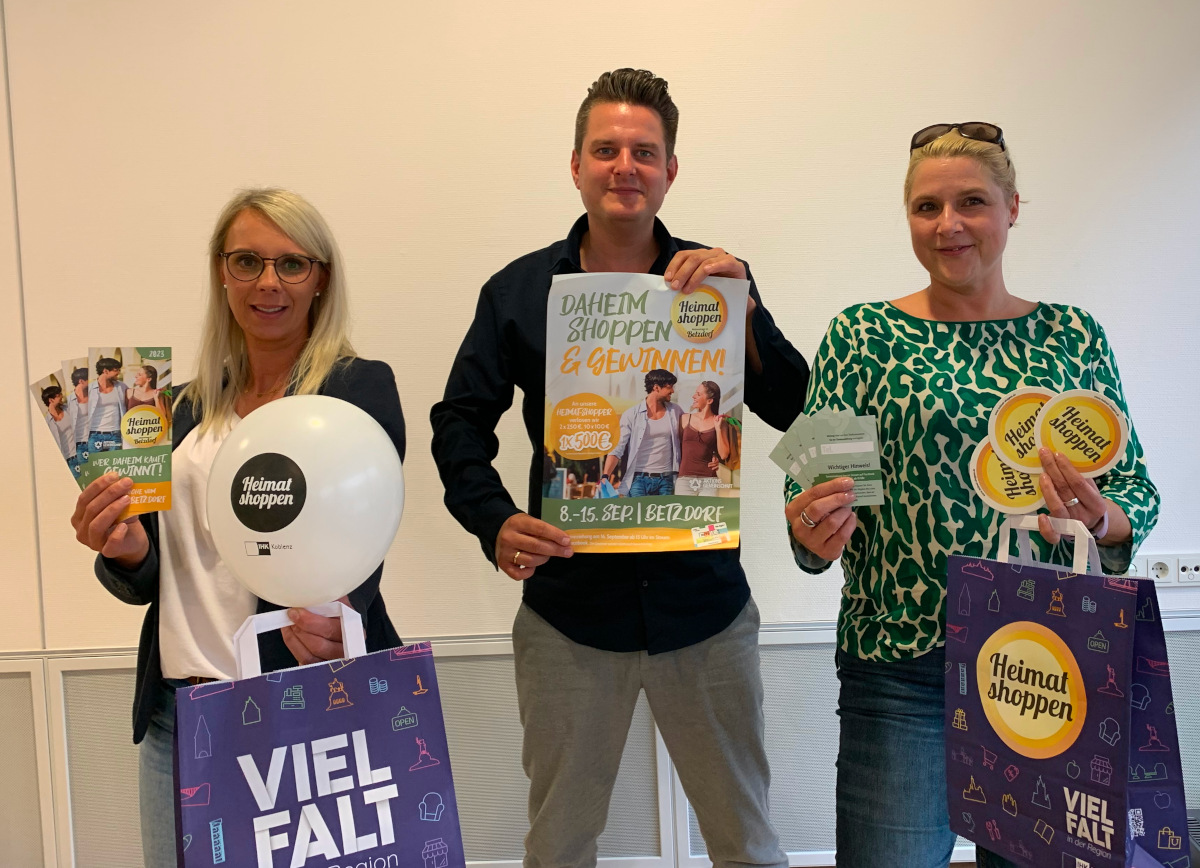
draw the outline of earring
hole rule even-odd
[[[316,294],[315,292],[315,297],[320,297],[322,293],[318,292]]]
[[[228,291],[228,289],[227,285],[224,285],[223,283],[222,288],[224,291]]]

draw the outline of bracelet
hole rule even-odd
[[[1089,532],[1096,540],[1101,539],[1108,534],[1109,524],[1109,516],[1107,510],[1099,521],[1093,526],[1088,528]]]

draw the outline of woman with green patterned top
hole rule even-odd
[[[995,558],[1002,516],[974,494],[968,468],[974,446],[987,439],[989,414],[1000,398],[1021,387],[1042,386],[1055,392],[1088,388],[1105,394],[1127,412],[1115,361],[1101,326],[1085,311],[1065,305],[1026,301],[1007,292],[1002,271],[1003,251],[1019,210],[1015,172],[1000,130],[989,123],[927,127],[913,137],[904,195],[913,248],[931,278],[927,288],[894,301],[859,304],[833,319],[812,368],[806,412],[828,407],[878,417],[886,504],[854,511],[851,480],[838,479],[803,490],[788,482],[785,511],[797,564],[815,574],[840,557],[846,575],[838,624],[840,742],[837,787],[837,865],[916,868],[948,865],[956,836],[949,829],[945,782],[943,717],[945,590],[948,555]],[[1081,520],[1098,540],[1104,570],[1121,573],[1156,521],[1159,495],[1147,475],[1140,444],[1131,426],[1127,453],[1110,472],[1093,480],[1083,478],[1064,456],[1041,449],[1042,485],[1048,515]],[[1051,560],[1058,535],[1043,517],[1039,558]],[[978,866],[1010,865],[1008,861],[977,847]]]

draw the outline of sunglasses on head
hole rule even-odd
[[[951,124],[936,124],[923,128],[913,135],[910,146],[910,152],[922,147],[953,130],[957,129],[962,137],[998,145],[1002,151],[1006,150],[1002,129],[994,124],[983,122],[964,122]]]

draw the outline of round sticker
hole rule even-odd
[[[613,451],[620,437],[620,417],[605,397],[591,393],[579,393],[561,401],[552,409],[547,448],[566,458],[576,460],[601,457]]]
[[[993,410],[989,422],[989,441],[998,458],[1011,468],[1033,474],[1040,474],[1042,469],[1038,454],[1036,438],[1036,423],[1041,407],[1055,395],[1051,391],[1038,387],[1025,387],[1017,390],[1002,398]]]
[[[121,419],[121,436],[125,448],[140,448],[158,445],[163,441],[169,429],[165,417],[154,406],[144,405],[127,412]]]
[[[1128,424],[1124,414],[1114,402],[1102,394],[1089,390],[1072,390],[1053,397],[1043,406],[1036,423],[1037,446],[1063,453],[1083,477],[1094,477],[1105,473],[1118,463],[1124,454],[1129,435]]]
[[[1010,467],[998,458],[990,442],[985,440],[978,445],[971,459],[970,472],[972,483],[976,491],[988,506],[1007,514],[1021,514],[1032,513],[1045,504],[1040,485],[1040,475],[1033,475]]]
[[[1026,757],[1041,759],[1057,756],[1071,747],[1081,732],[1087,713],[1087,699],[1080,669],[1074,656],[1060,637],[1048,628],[1034,622],[1020,621],[1001,627],[984,642],[977,658],[976,675],[980,698],[988,722],[1008,747]]]
[[[721,333],[728,318],[729,313],[727,304],[721,293],[711,286],[704,284],[689,294],[676,293],[671,309],[671,317],[674,331],[689,342],[700,343],[711,341]]]
[[[295,520],[303,508],[307,493],[305,476],[298,465],[291,459],[279,453],[262,453],[246,461],[233,476],[230,493],[232,509],[238,520],[249,529],[261,532],[274,532],[285,528]]]

